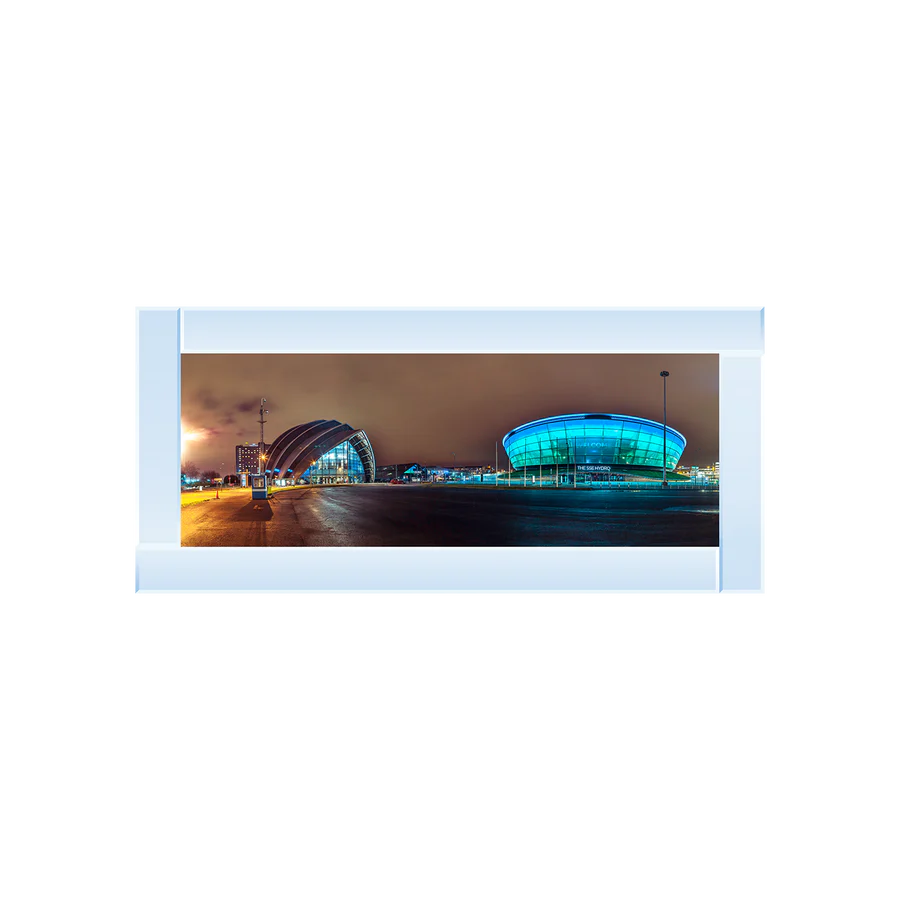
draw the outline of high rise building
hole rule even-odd
[[[236,445],[235,450],[236,455],[235,460],[235,473],[240,474],[256,473],[259,472],[259,445],[246,443],[242,445]],[[263,452],[265,452],[265,445],[263,445]]]

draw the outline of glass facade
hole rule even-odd
[[[320,457],[305,470],[300,477],[312,483],[323,484],[346,483],[360,483],[365,481],[365,468],[359,455],[349,441],[344,441]]]
[[[510,432],[502,441],[514,469],[553,465],[594,465],[650,467],[662,469],[663,451],[663,425],[646,419],[608,414],[576,414],[539,420],[524,425]],[[686,445],[686,439],[669,426],[666,430],[666,468],[673,471]]]

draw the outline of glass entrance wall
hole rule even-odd
[[[356,483],[365,482],[365,468],[358,454],[349,441],[345,441],[326,453],[309,466],[300,477],[315,484]]]

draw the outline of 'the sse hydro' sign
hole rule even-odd
[[[604,472],[609,473],[611,470],[611,466],[607,465],[591,464],[578,464],[575,471],[580,472],[589,473]]]

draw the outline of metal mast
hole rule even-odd
[[[258,448],[258,474],[262,474],[264,471],[263,463],[265,458],[264,453],[265,448],[264,441],[264,425],[266,421],[263,415],[268,414],[269,410],[263,408],[266,402],[266,398],[261,398],[260,403],[260,416],[259,420],[260,428],[260,438]]]

